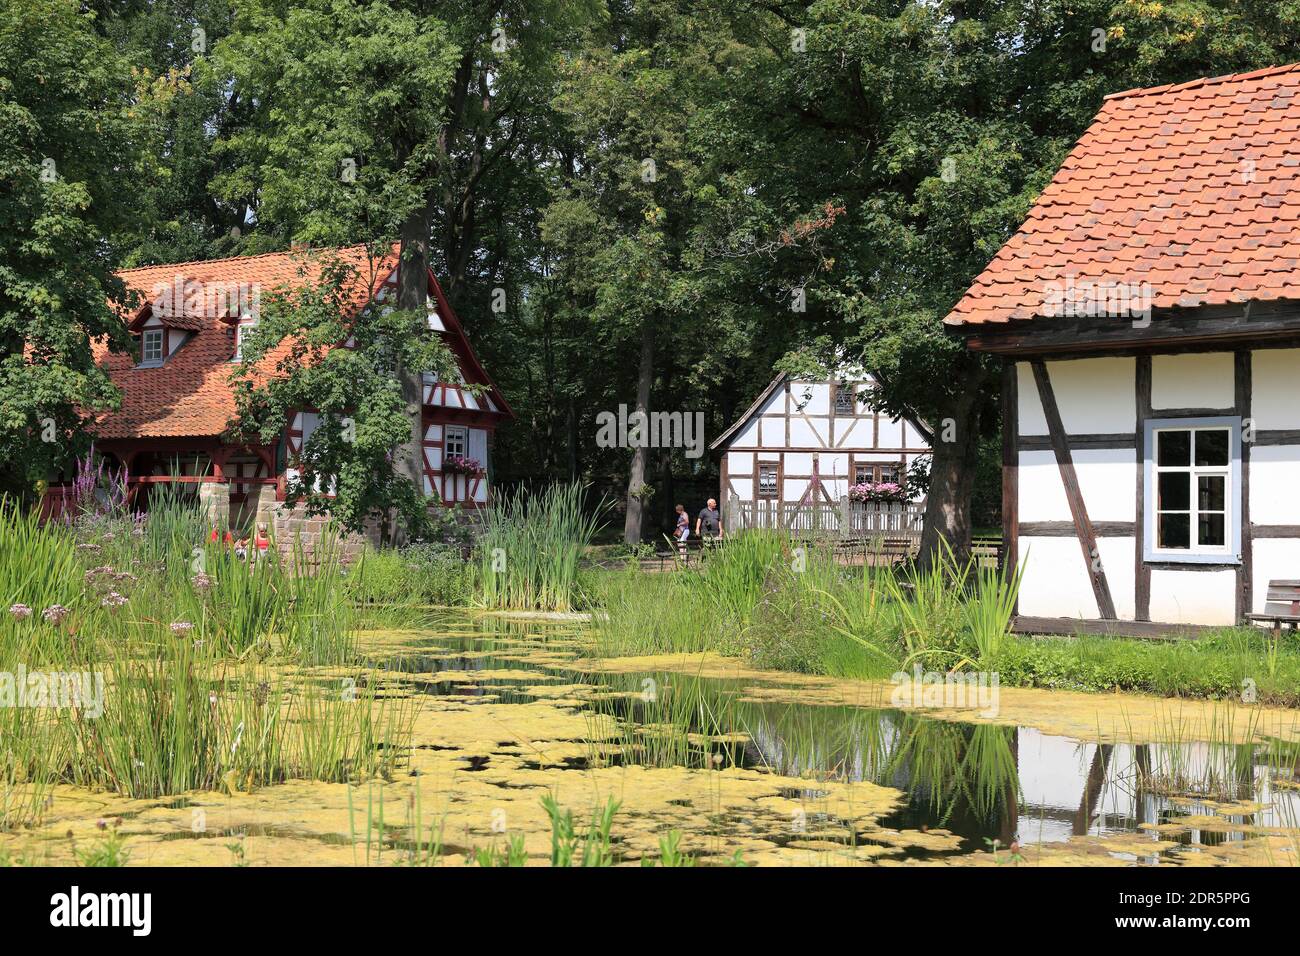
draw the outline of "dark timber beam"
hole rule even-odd
[[[1018,561],[1019,512],[1018,507],[1018,380],[1016,364],[1011,360],[1003,363],[1001,390],[1002,412],[1002,487],[1003,557],[1007,580],[1013,580],[1017,569]],[[1013,615],[1018,608],[1018,595],[1012,611]]]
[[[1162,352],[1195,351],[1210,349],[1230,350],[1235,346],[1257,345],[1266,341],[1275,346],[1300,341],[1300,311],[1294,303],[1251,303],[1244,308],[1236,305],[1165,310],[1154,314],[1148,323],[1135,323],[1130,316],[1066,317],[1045,317],[1001,323],[981,324],[955,328],[972,350],[1001,354],[1035,355],[1110,352],[1157,350]]]
[[[1135,620],[1140,621],[1150,621],[1151,570],[1145,561],[1145,431],[1147,419],[1153,417],[1152,400],[1152,359],[1148,354],[1136,357],[1135,382],[1135,402],[1136,412],[1135,433],[1136,467],[1135,554],[1134,558],[1135,580]]]
[[[1237,570],[1236,606],[1236,622],[1241,623],[1252,610],[1253,541],[1250,514],[1250,442],[1242,441],[1240,445],[1241,467],[1240,507],[1241,525],[1240,538],[1241,548],[1240,563]],[[1243,422],[1249,421],[1252,414],[1252,352],[1248,349],[1241,349],[1234,354],[1234,377],[1235,415],[1240,416]]]
[[[1031,364],[1056,458],[1089,578],[1101,617],[1113,621],[1117,616],[1093,531],[1082,496],[1060,413],[1054,396],[1045,362],[1035,359]]]

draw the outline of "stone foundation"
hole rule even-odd
[[[270,518],[267,524],[271,534],[273,544],[283,558],[291,558],[299,542],[309,563],[315,564],[315,556],[331,524],[331,519],[326,516],[309,516],[300,502],[291,507],[283,504],[275,504],[268,513]],[[338,546],[342,563],[346,565],[357,559],[367,545],[377,547],[380,540],[378,523],[368,523],[365,533],[339,535]]]

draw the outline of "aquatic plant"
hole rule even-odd
[[[579,597],[578,580],[579,562],[600,526],[604,502],[591,513],[584,507],[584,487],[575,483],[553,485],[538,493],[527,490],[500,494],[483,513],[483,531],[478,547],[477,604],[492,608],[535,609],[564,612],[573,609]]]

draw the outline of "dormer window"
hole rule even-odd
[[[144,329],[141,338],[141,365],[161,365],[163,360],[164,338],[164,330],[160,328]]]
[[[246,334],[256,327],[256,320],[250,321],[242,321],[235,326],[235,349],[231,361],[238,362],[242,360],[242,348],[243,340]]]

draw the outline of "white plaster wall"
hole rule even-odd
[[[1021,535],[1019,539],[1020,559],[1024,572],[1019,599],[1019,613],[1028,616],[1083,618],[1096,619],[1100,615],[1078,541],[1071,537],[1046,537]]]
[[[820,453],[820,475],[824,478],[835,476],[848,477],[849,455],[845,453]]]
[[[785,443],[785,422],[783,418],[765,417],[760,419],[761,425],[761,446],[766,447],[782,447]]]
[[[796,502],[801,499],[807,490],[809,485],[809,479],[793,479],[785,478],[782,497],[783,500]]]
[[[1227,409],[1233,407],[1235,396],[1234,358],[1232,353],[1191,353],[1175,355],[1157,355],[1152,357],[1152,405],[1154,410],[1165,408],[1196,408]]]
[[[806,388],[811,389],[811,399],[803,406],[802,411],[810,415],[828,415],[830,410],[829,395],[829,385],[825,383],[813,383],[809,385],[802,383],[792,384],[792,398],[798,401],[802,400]]]
[[[792,453],[785,454],[785,474],[790,475],[810,475],[812,471],[813,454],[809,453]]]
[[[1018,485],[1019,489],[1019,517],[1022,522],[1054,521],[1071,520],[1071,515],[1055,457],[1052,451],[1039,450],[1019,451]]]
[[[1250,450],[1250,516],[1252,524],[1300,524],[1300,445],[1253,445]],[[1280,575],[1289,578],[1300,578],[1300,566],[1294,574]]]
[[[1267,598],[1268,581],[1275,579],[1294,579],[1300,575],[1300,539],[1274,539],[1254,538],[1252,544],[1252,612],[1263,613]]]
[[[1234,623],[1236,596],[1236,572],[1232,570],[1210,571],[1151,569],[1150,617],[1153,621],[1178,624],[1230,625]]]
[[[1252,352],[1252,398],[1251,417],[1257,429],[1300,429],[1300,349],[1265,349]],[[1252,452],[1252,473],[1255,452]]]
[[[871,418],[859,419],[847,419],[841,418],[835,420],[835,446],[840,447],[871,447],[873,442],[873,427]]]
[[[727,452],[727,466],[728,476],[752,474],[754,469],[754,454],[749,452]]]
[[[1103,357],[1047,363],[1048,375],[1066,433],[1075,434],[1134,432],[1136,425],[1136,396],[1135,391],[1136,359],[1129,357]],[[1030,369],[1029,386],[1037,399],[1037,387]],[[1045,422],[1043,431],[1030,434],[1046,434]]]
[[[879,441],[877,447],[888,448],[904,448],[902,423],[898,420],[887,420],[882,417],[879,426]]]
[[[733,441],[734,444],[744,447],[754,447],[761,444],[759,427],[761,419],[757,418],[752,418],[737,434]]]
[[[1044,436],[1048,434],[1048,430],[1032,369],[1029,363],[1019,361],[1016,365],[1017,383],[1017,421],[1020,435]]]
[[[789,424],[790,440],[790,446],[811,447],[819,447],[821,444],[815,431],[809,422],[800,417],[792,417]],[[781,437],[779,444],[785,447],[784,428],[783,424]]]
[[[1097,548],[1117,616],[1120,620],[1133,620],[1136,615],[1135,572],[1135,541],[1132,536],[1098,537]],[[1081,565],[1083,561],[1081,549],[1076,545]]]
[[[736,494],[740,499],[748,501],[753,499],[754,495],[753,482],[751,478],[733,478],[729,477],[729,481],[734,488]]]
[[[1136,488],[1137,476],[1135,454],[1133,449],[1074,449],[1072,455],[1080,489],[1089,518],[1093,521],[1134,521],[1136,514]],[[1060,500],[1064,501],[1064,484]],[[1065,517],[1069,517],[1067,501]],[[1057,482],[1061,484],[1058,467]]]

